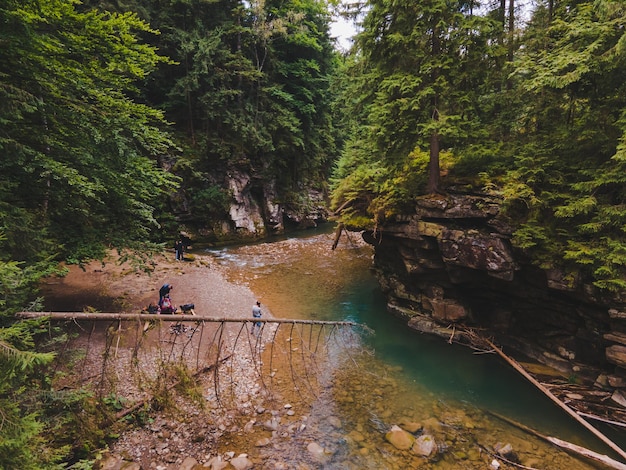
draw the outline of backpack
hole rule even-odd
[[[169,297],[164,297],[161,304],[161,313],[166,314],[170,314],[175,313],[175,309],[173,306]]]

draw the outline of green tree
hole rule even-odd
[[[347,87],[349,91],[341,99],[348,104],[355,123],[355,129],[343,155],[336,177],[340,178],[347,168],[356,168],[359,175],[368,175],[369,183],[360,186],[374,193],[354,199],[370,200],[368,212],[378,220],[386,213],[393,212],[419,194],[440,192],[441,156],[462,155],[463,148],[478,143],[484,147],[490,147],[483,141],[488,138],[487,125],[501,82],[502,71],[497,68],[503,50],[500,44],[501,27],[496,14],[477,16],[473,12],[479,8],[476,2],[452,2],[440,0],[409,1],[371,0],[362,24],[363,30],[358,34],[353,52],[354,56],[348,72],[351,82]],[[340,183],[335,179],[334,206],[349,204],[348,193],[359,193],[358,185],[349,190],[347,181]],[[418,176],[415,172],[425,172],[426,178]],[[427,167],[423,167],[425,154]],[[357,170],[364,165],[371,167]]]
[[[406,1],[373,0],[363,24],[364,30],[357,36],[357,43],[372,77],[365,86],[371,88],[369,118],[377,144],[377,149],[387,161],[401,161],[418,146],[430,153],[427,192],[439,192],[439,157],[441,149],[457,145],[467,139],[477,127],[475,104],[472,94],[473,81],[484,60],[486,50],[482,32],[489,24],[486,19],[472,14],[472,3],[437,0]]]
[[[53,469],[72,450],[56,446],[54,428],[49,428],[42,396],[49,388],[46,366],[52,355],[34,352],[48,329],[39,327],[37,322],[15,322],[13,316],[17,310],[41,308],[35,296],[40,278],[54,272],[59,256],[77,261],[101,255],[109,246],[126,247],[138,241],[145,242],[151,228],[156,226],[155,211],[161,196],[176,185],[157,164],[157,159],[172,151],[172,142],[163,130],[166,125],[162,113],[133,99],[138,95],[136,85],[165,59],[140,40],[140,36],[155,33],[134,14],[115,14],[78,10],[74,0],[6,0],[0,6],[0,131],[0,335],[0,468]]]
[[[0,131],[0,149],[5,156],[0,162],[0,182],[5,210],[0,213],[0,222],[7,235],[9,253],[16,259],[31,259],[40,247],[26,246],[18,231],[39,230],[66,254],[78,259],[100,254],[102,247],[110,243],[120,246],[129,241],[147,239],[149,229],[155,226],[154,212],[155,200],[174,185],[156,163],[156,158],[171,151],[171,142],[161,129],[165,125],[162,113],[132,100],[136,84],[165,59],[139,40],[139,35],[152,33],[148,26],[134,15],[76,11],[73,1],[37,1],[21,2],[8,0],[0,9],[0,19],[4,25],[0,35],[0,119],[3,125]]]
[[[163,109],[185,141],[186,153],[176,162],[175,171],[184,176],[186,189],[190,195],[200,193],[211,198],[189,196],[193,212],[211,217],[224,214],[206,214],[207,204],[218,211],[228,194],[218,195],[216,189],[227,173],[237,169],[253,176],[254,190],[261,194],[263,182],[274,182],[282,200],[310,185],[322,185],[336,156],[336,136],[331,118],[330,79],[336,66],[336,56],[328,31],[329,16],[324,0],[293,1],[256,0],[251,2],[228,0],[209,2],[195,0],[166,2],[128,1],[126,5],[147,12],[151,25],[162,32],[153,44],[170,56],[175,63],[162,66],[152,77],[143,92],[149,101]]]
[[[522,198],[531,209],[516,236],[518,245],[532,250],[537,259],[548,264],[566,265],[573,262],[579,267],[586,267],[600,288],[621,289],[626,287],[624,266],[626,214],[624,183],[626,89],[623,79],[626,68],[626,37],[624,33],[626,10],[622,2],[605,0],[596,2],[558,2],[549,16],[542,8],[536,12],[528,32],[524,54],[520,55],[516,71],[525,105],[519,112],[519,138],[525,143],[520,149],[508,191],[511,203]]]

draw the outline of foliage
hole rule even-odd
[[[124,8],[143,12],[150,24],[161,32],[153,44],[173,59],[172,63],[160,65],[142,92],[146,99],[165,112],[169,120],[174,122],[185,151],[175,160],[174,171],[183,177],[183,191],[176,195],[176,202],[188,218],[206,224],[217,217],[224,217],[223,206],[230,202],[226,175],[235,171],[252,175],[251,190],[256,194],[263,194],[265,182],[273,182],[281,200],[308,187],[323,186],[337,152],[336,136],[331,118],[330,78],[336,66],[336,57],[328,31],[329,15],[324,1],[316,0],[293,1],[261,0],[246,2],[235,0],[161,2],[157,4],[137,0],[124,3]],[[119,8],[121,2],[111,2],[106,8]],[[101,2],[93,1],[87,3],[101,7]]]
[[[140,36],[157,33],[132,13],[116,14],[77,10],[78,3],[71,0],[25,2],[9,0],[0,5],[0,153],[0,285],[0,435],[0,468],[54,468],[79,446],[77,435],[82,426],[76,421],[85,402],[84,397],[52,394],[47,369],[53,354],[37,351],[54,346],[56,331],[37,321],[15,322],[13,315],[19,310],[42,309],[36,295],[40,278],[59,272],[55,262],[62,257],[78,262],[87,258],[100,257],[109,246],[127,247],[145,240],[156,223],[155,210],[161,197],[176,184],[158,165],[157,159],[172,152],[174,146],[164,130],[167,125],[161,112],[136,101],[137,84],[166,59],[158,55],[155,48],[140,40]],[[102,442],[87,449],[89,453]]]
[[[442,154],[447,159],[445,171],[453,168],[451,161],[461,154],[460,145],[468,145],[486,135],[479,124],[484,105],[479,100],[480,79],[486,80],[490,50],[487,43],[493,34],[493,21],[473,15],[466,4],[433,0],[419,2],[372,0],[347,69],[349,80],[340,98],[343,103],[349,103],[354,137],[347,145],[334,174],[333,207],[340,207],[361,191],[365,200],[376,200],[376,204],[360,204],[359,210],[378,218],[381,212],[390,214],[421,192],[438,192]],[[372,173],[381,179],[375,187],[364,183],[362,176]],[[345,168],[351,168],[355,173],[348,176]]]
[[[626,285],[626,270],[623,263],[626,238],[625,170],[626,140],[626,91],[623,79],[626,63],[626,11],[622,2],[611,0],[586,1],[576,0],[538,4],[526,29],[514,30],[503,9],[494,9],[486,2],[441,2],[437,0],[403,1],[371,0],[347,68],[348,83],[341,102],[349,104],[350,128],[353,135],[334,170],[333,205],[347,218],[369,216],[374,222],[421,193],[432,192],[433,168],[442,149],[451,155],[445,185],[502,195],[508,215],[519,224],[512,241],[540,266],[584,271],[601,289],[620,290]],[[425,169],[411,164],[411,156],[430,151],[429,184],[423,187]]]
[[[533,253],[560,265],[576,264],[593,276],[596,286],[611,290],[621,290],[626,286],[623,262],[625,227],[623,145],[626,128],[623,117],[626,109],[626,89],[622,79],[626,64],[623,48],[626,12],[621,4],[611,1],[563,3],[545,33],[540,35],[534,28],[544,27],[539,15],[529,34],[529,45],[519,56],[515,74],[519,79],[519,88],[525,99],[525,104],[519,111],[525,120],[520,127],[521,138],[526,144],[520,151],[508,186],[524,186],[524,191],[507,189],[514,198],[523,200],[528,207],[525,224],[516,235],[517,242],[524,240],[520,246],[533,247]]]
[[[125,240],[144,239],[154,224],[154,200],[175,185],[156,164],[156,157],[171,152],[172,142],[162,130],[165,123],[161,112],[132,100],[131,96],[136,90],[135,84],[167,59],[157,55],[155,48],[138,41],[138,35],[155,33],[134,14],[110,14],[93,11],[78,12],[73,1],[47,2],[43,1],[21,2],[10,0],[0,10],[0,19],[5,26],[0,34],[0,120],[3,124],[0,149],[5,156],[0,163],[0,222],[13,241],[23,234],[41,231],[42,235],[33,237],[34,242],[12,242],[8,246],[14,259],[32,259],[51,246],[77,258],[99,256],[105,244],[123,245]]]

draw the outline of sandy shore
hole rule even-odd
[[[103,312],[119,312],[138,313],[150,303],[157,304],[159,296],[158,291],[163,284],[168,283],[174,286],[171,295],[173,303],[177,306],[193,302],[197,314],[231,318],[251,317],[251,310],[256,298],[252,291],[245,286],[228,281],[222,268],[207,256],[196,255],[178,263],[169,253],[153,257],[154,269],[150,271],[135,270],[127,264],[118,264],[114,258],[103,263],[93,262],[81,269],[76,266],[71,266],[68,275],[62,278],[50,278],[42,288],[46,299],[46,310],[57,311],[82,311],[95,310]],[[263,314],[270,316],[267,307],[263,305]]]
[[[256,298],[250,288],[229,281],[223,269],[208,256],[189,256],[186,261],[178,262],[168,253],[153,258],[154,269],[148,272],[134,270],[126,264],[119,264],[112,259],[104,263],[94,262],[81,269],[72,265],[66,277],[49,279],[43,288],[46,299],[46,309],[50,311],[89,311],[138,313],[151,303],[157,303],[159,289],[165,282],[173,285],[171,296],[175,306],[194,303],[196,313],[221,318],[251,318],[251,310]],[[204,396],[199,400],[175,393],[174,407],[158,412],[151,411],[150,425],[128,428],[121,432],[120,438],[111,444],[111,458],[119,464],[122,460],[140,465],[145,469],[152,468],[173,470],[191,468],[190,463],[205,464],[205,468],[220,468],[221,463],[255,449],[255,442],[262,437],[255,436],[250,425],[245,448],[235,442],[231,435],[240,432],[250,414],[256,416],[264,393],[257,376],[237,373],[236,396],[229,406],[223,408],[215,404],[212,373],[200,377],[198,388]],[[238,351],[233,355],[231,368],[253,371],[253,361],[258,360],[246,345],[251,342],[244,333],[237,344]],[[263,312],[265,319],[272,315],[264,304]]]

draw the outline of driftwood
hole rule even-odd
[[[591,450],[563,440],[553,437],[544,435],[533,429],[499,414],[492,412],[487,412],[490,414],[501,420],[526,432],[534,436],[552,444],[565,450],[586,458],[593,461],[601,463],[610,468],[621,470],[626,470],[626,465],[611,458],[605,455],[597,453]]]
[[[578,414],[583,417],[598,421],[607,424],[622,427],[626,427],[626,423],[616,421],[607,419],[599,416],[584,412],[578,411]]]
[[[335,237],[331,249],[334,251],[338,245],[341,235],[344,229],[344,225],[343,223],[339,223],[336,229],[335,233]]]
[[[489,449],[482,445],[478,444],[479,448],[491,456],[508,464],[517,468],[520,468],[524,470],[538,470],[535,468],[526,466],[510,460],[499,454],[490,451]]]
[[[578,422],[591,432],[598,438],[617,453],[626,461],[626,452],[614,442],[576,413],[573,409],[569,407],[560,400],[551,392],[533,377],[516,361],[508,356],[490,341],[486,341],[499,355],[524,377],[534,385],[552,401]],[[626,465],[621,468],[626,469]]]

